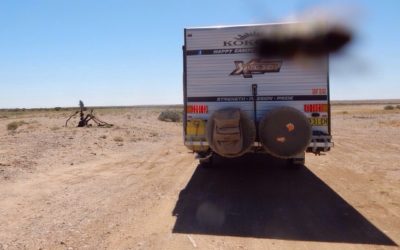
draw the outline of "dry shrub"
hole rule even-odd
[[[28,123],[22,120],[23,121],[15,121],[8,124],[7,125],[7,130],[15,131],[17,128],[25,124],[29,124]]]
[[[119,136],[117,136],[112,139],[116,142],[123,142],[123,138]]]
[[[50,130],[55,131],[60,129],[60,127],[56,126],[52,126],[50,129]]]
[[[171,110],[166,110],[161,112],[158,118],[160,121],[173,122],[180,122],[182,119],[182,112]]]
[[[399,109],[400,109],[400,105],[396,105],[396,108]]]
[[[393,110],[396,108],[394,106],[390,105],[386,105],[384,108],[384,110]]]

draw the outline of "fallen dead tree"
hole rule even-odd
[[[74,113],[66,120],[65,127],[69,126],[68,125],[68,123],[71,119],[79,114],[80,115],[80,119],[78,124],[77,127],[86,127],[91,126],[93,125],[88,123],[91,121],[93,121],[97,126],[104,127],[111,127],[114,125],[101,120],[98,118],[93,114],[94,110],[95,109],[91,109],[89,113],[85,114],[85,111],[87,111],[86,107],[85,107],[83,102],[80,100],[79,102],[80,110],[79,110]]]

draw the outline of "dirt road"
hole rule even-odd
[[[324,156],[307,155],[306,167],[297,171],[285,169],[281,161],[263,157],[245,157],[238,162],[220,161],[215,169],[200,169],[192,154],[182,145],[181,128],[179,124],[161,122],[156,119],[158,110],[132,110],[104,114],[105,120],[113,119],[121,125],[112,129],[97,129],[53,128],[54,124],[62,124],[62,115],[38,115],[18,117],[28,122],[14,133],[3,131],[0,135],[0,170],[2,174],[0,197],[0,249],[257,249],[397,249],[400,239],[400,112],[374,112],[382,107],[337,106],[334,113],[333,128],[336,144],[333,151]],[[0,128],[15,119],[9,117],[0,121]],[[114,139],[118,136],[123,137],[123,141]]]

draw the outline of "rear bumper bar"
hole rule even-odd
[[[325,152],[330,150],[334,145],[332,141],[332,137],[327,135],[321,135],[317,136],[312,136],[311,142],[310,143],[307,149],[308,152],[318,153],[322,151]],[[208,147],[209,145],[207,141],[185,141],[185,146],[193,146]],[[262,147],[261,143],[255,141],[254,146],[255,147]]]

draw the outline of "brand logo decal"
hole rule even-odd
[[[247,32],[243,34],[240,34],[235,37],[234,38],[234,39],[239,40],[244,40],[250,37],[256,37],[256,38],[260,36],[260,33],[259,33],[255,31],[251,32]]]
[[[255,31],[251,32],[247,32],[242,34],[237,35],[233,40],[227,40],[223,42],[224,47],[235,46],[255,46],[257,43],[257,41],[261,34]]]
[[[255,74],[261,74],[273,72],[279,72],[282,64],[282,62],[277,60],[276,60],[253,59],[246,63],[242,61],[236,61],[234,62],[236,67],[236,69],[232,71],[230,75],[243,75],[244,78],[251,78]]]

